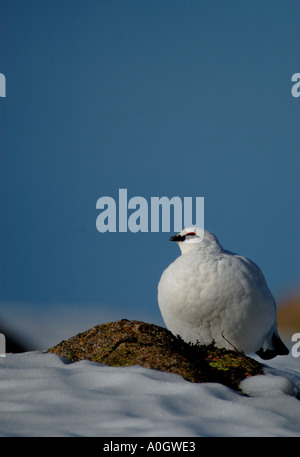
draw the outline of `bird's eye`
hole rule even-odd
[[[190,232],[185,235],[187,236],[193,236],[197,234],[194,232]]]

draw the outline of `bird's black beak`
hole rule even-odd
[[[179,234],[177,234],[173,236],[168,240],[171,241],[176,241],[174,242],[184,241],[185,237],[186,236],[182,236]]]

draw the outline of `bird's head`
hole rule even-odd
[[[185,229],[171,237],[169,240],[177,242],[182,254],[194,251],[205,249],[215,249],[219,250],[221,247],[215,235],[202,228],[197,227],[193,226]]]

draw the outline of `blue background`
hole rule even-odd
[[[129,197],[142,196],[150,203],[151,196],[203,196],[205,200],[205,228],[215,233],[225,248],[248,256],[260,266],[276,299],[298,286],[300,277],[299,248],[299,116],[300,100],[291,96],[292,74],[299,72],[300,4],[299,0],[222,1],[146,0],[71,0],[1,0],[1,44],[0,71],[6,75],[7,97],[0,99],[1,146],[1,271],[0,316],[18,332],[45,346],[101,322],[123,318],[138,319],[163,325],[157,303],[157,285],[162,271],[180,254],[177,246],[168,242],[169,233],[99,233],[96,229],[96,201],[102,196],[111,196],[118,202],[118,189],[127,188]]]

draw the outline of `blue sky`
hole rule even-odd
[[[2,314],[8,312],[20,320],[20,302],[25,316],[35,311],[54,315],[62,306],[70,312],[77,306],[85,313],[95,310],[94,324],[101,323],[103,309],[107,318],[133,318],[162,323],[157,303],[157,286],[161,273],[179,253],[177,246],[168,242],[169,233],[100,233],[96,230],[97,200],[103,196],[112,196],[117,202],[120,187],[128,190],[128,198],[142,195],[149,203],[152,196],[205,197],[205,228],[215,233],[225,248],[248,256],[260,266],[276,299],[296,287],[300,277],[299,248],[299,118],[300,100],[291,96],[292,74],[300,72],[299,53],[299,30],[300,4],[298,0],[227,1],[141,0],[132,1],[34,0],[1,0],[1,41],[0,72],[5,74],[7,85],[6,98],[0,98],[1,139],[0,200],[1,219],[0,298]]]

